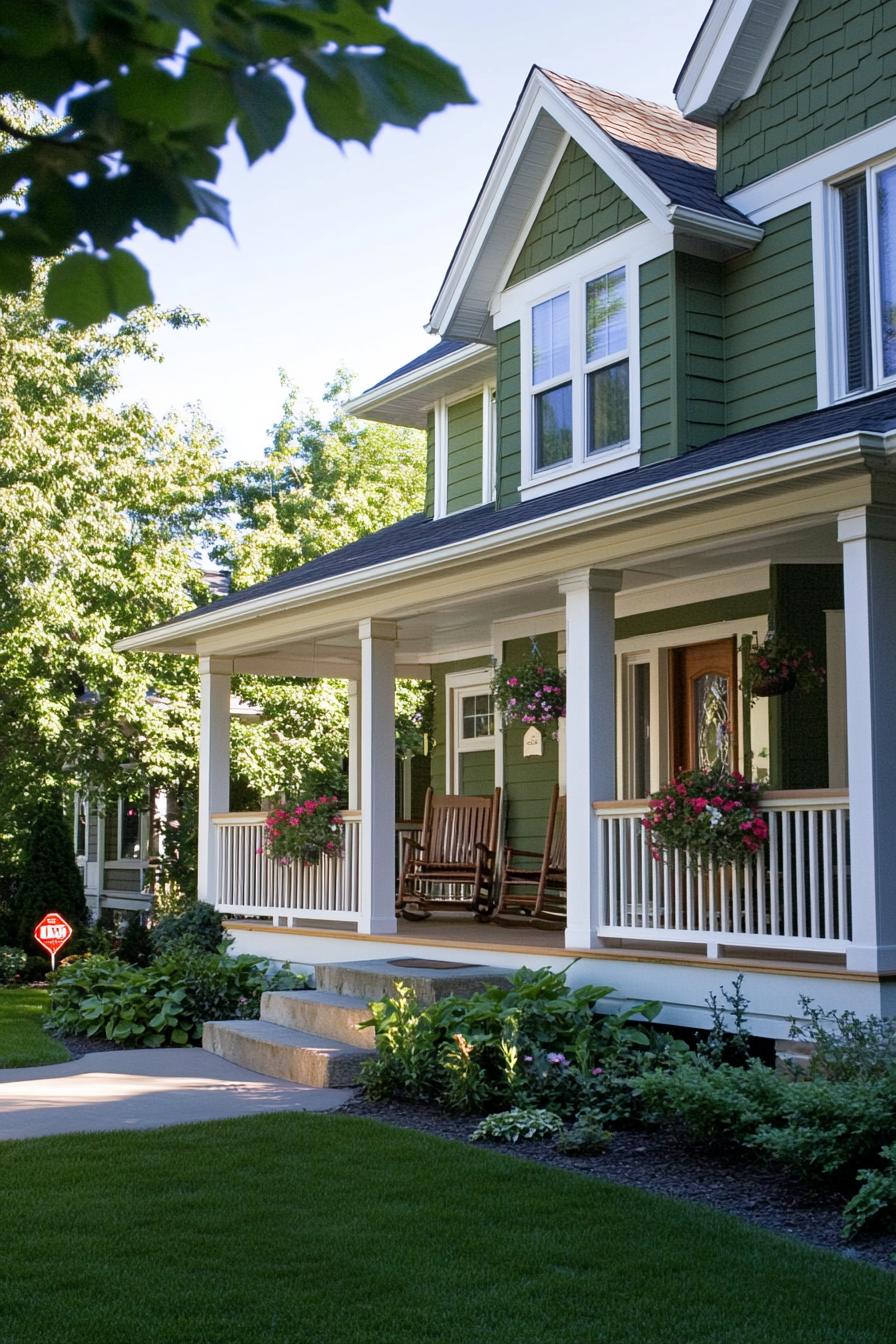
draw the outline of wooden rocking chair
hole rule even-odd
[[[423,820],[419,840],[405,837],[398,890],[397,912],[406,919],[428,919],[433,909],[471,910],[480,921],[490,918],[494,906],[495,864],[500,816],[501,788],[496,788],[492,796],[436,795],[428,788],[425,799]]]
[[[567,865],[566,846],[566,797],[559,794],[559,786],[555,785],[552,792],[543,853],[505,847],[500,893],[495,918],[504,923],[508,916],[521,915],[527,922],[536,922],[547,927],[564,927],[566,919]]]

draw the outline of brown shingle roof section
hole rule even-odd
[[[614,140],[676,158],[714,170],[716,163],[716,135],[712,128],[686,121],[676,109],[602,89],[579,80],[539,67],[546,77]]]

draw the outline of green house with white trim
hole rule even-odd
[[[896,7],[864,0],[713,0],[667,108],[536,67],[530,72],[428,315],[429,347],[350,403],[353,415],[426,431],[428,459],[425,511],[326,556],[122,642],[122,647],[198,657],[202,684],[200,894],[229,915],[238,948],[302,963],[434,955],[447,962],[571,966],[570,979],[614,984],[618,1002],[660,997],[668,1022],[704,1023],[706,993],[743,971],[756,1033],[780,1037],[802,994],[862,1013],[896,1011],[896,831],[889,818],[896,766]],[[566,796],[568,893],[565,929],[477,923],[465,912],[441,911],[422,924],[396,918],[396,835],[419,820],[395,815],[393,678],[431,678],[437,691],[430,783],[439,795],[503,793],[503,836],[510,845],[539,849],[554,788]],[[353,689],[345,854],[318,869],[275,870],[257,851],[263,817],[230,812],[227,779],[230,678],[237,674],[345,677]],[[714,874],[652,857],[642,824],[649,795],[678,771],[724,763],[762,781],[769,842],[738,871]],[[501,723],[489,696],[494,663],[522,661],[534,642],[545,661],[565,667],[568,708],[556,734]],[[741,687],[746,659],[771,631],[814,654],[827,676],[814,690],[750,698]]]

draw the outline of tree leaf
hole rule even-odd
[[[106,258],[83,252],[75,252],[55,264],[49,272],[44,302],[46,315],[68,321],[73,327],[80,328],[104,321],[112,312],[125,317],[133,309],[151,304],[153,297],[146,270],[133,254],[123,249],[113,249]]]
[[[232,85],[239,108],[237,116],[237,130],[250,164],[255,162],[265,153],[272,151],[282,142],[294,112],[292,100],[283,82],[277,77],[265,71],[260,71],[251,76],[238,72],[232,77]]]

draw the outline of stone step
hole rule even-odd
[[[315,983],[319,990],[343,996],[359,998],[369,1002],[393,995],[396,983],[401,982],[412,988],[420,1004],[429,1004],[449,995],[468,996],[493,983],[507,984],[509,973],[505,968],[473,963],[451,963],[440,960],[408,957],[399,957],[395,959],[322,964],[315,967]]]
[[[312,1086],[326,1088],[352,1086],[358,1082],[363,1061],[374,1055],[373,1051],[267,1021],[236,1021],[207,1022],[203,1029],[202,1045],[204,1049],[258,1073]]]
[[[339,994],[323,990],[307,991],[270,991],[262,994],[260,1016],[262,1021],[267,1021],[359,1047],[374,1049],[375,1035],[373,1026],[359,1030],[357,1024],[370,1018],[369,1003],[364,998]]]

